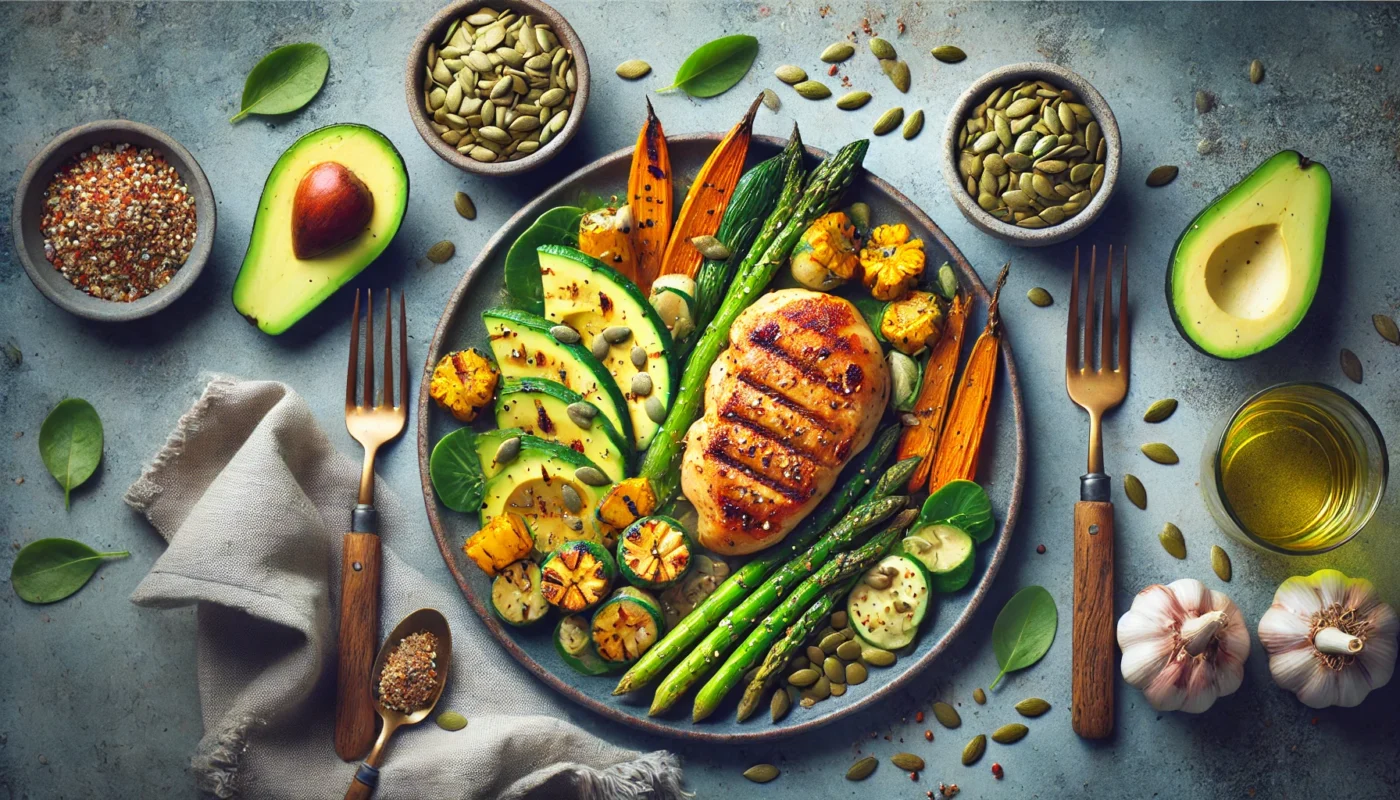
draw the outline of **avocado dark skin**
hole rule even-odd
[[[373,214],[374,200],[367,186],[352,172],[341,164],[327,161],[314,165],[300,181],[295,193],[292,210],[292,238],[294,255],[299,259],[309,259],[327,252],[355,238],[367,227]]]

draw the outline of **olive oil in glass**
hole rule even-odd
[[[1240,539],[1277,552],[1293,554],[1318,553],[1335,548],[1353,537],[1371,517],[1383,495],[1388,467],[1384,442],[1374,422],[1355,400],[1340,391],[1318,384],[1295,383],[1271,387],[1251,397],[1218,427],[1204,458],[1202,487],[1207,505],[1223,529]]]

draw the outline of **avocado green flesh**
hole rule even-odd
[[[1200,213],[1179,238],[1168,270],[1167,293],[1173,319],[1184,338],[1203,353],[1225,359],[1237,359],[1260,352],[1279,342],[1301,322],[1315,295],[1320,276],[1331,197],[1331,178],[1325,167],[1285,150],[1272,157]]]
[[[401,155],[384,135],[371,128],[349,123],[320,128],[303,136],[286,150],[271,169],[258,205],[249,244],[232,293],[235,308],[267,334],[280,334],[307,314],[376,259],[384,251],[400,227],[408,201],[409,178]],[[368,188],[373,198],[373,211],[369,224],[356,238],[328,252],[308,259],[297,259],[292,250],[292,204],[298,185],[311,168],[323,162],[337,162],[355,174]]]
[[[499,391],[495,409],[496,424],[501,428],[516,428],[543,439],[559,443],[581,453],[601,469],[614,481],[622,481],[626,476],[627,461],[631,454],[630,442],[626,442],[616,433],[608,419],[600,414],[594,417],[588,427],[579,426],[568,414],[568,406],[574,403],[587,403],[579,394],[555,382],[539,379],[505,379]]]
[[[521,448],[518,456],[504,466],[486,482],[480,520],[483,526],[491,519],[507,511],[519,514],[525,519],[534,538],[536,555],[541,557],[553,551],[562,542],[570,540],[602,541],[603,534],[595,513],[605,494],[605,488],[591,486],[577,479],[574,474],[579,467],[593,465],[584,456],[564,446],[529,436],[521,436]],[[564,504],[562,490],[566,484],[576,490],[583,504],[577,513],[569,512]],[[582,523],[577,531],[569,525],[569,518]]]

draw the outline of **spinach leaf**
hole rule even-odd
[[[706,98],[718,95],[733,87],[747,74],[758,52],[758,40],[752,36],[739,34],[720,38],[699,47],[684,61],[677,73],[672,85],[661,90],[679,89],[694,97]]]
[[[574,246],[578,243],[579,223],[584,211],[576,206],[560,206],[546,211],[516,239],[507,252],[504,269],[506,291],[515,308],[543,315],[543,293],[537,249],[541,245],[550,244]]]
[[[313,43],[298,43],[284,46],[272,51],[255,66],[246,79],[241,101],[241,109],[229,122],[237,122],[249,114],[283,114],[298,110],[312,100],[323,86],[329,69],[329,56],[321,46]]]
[[[32,542],[19,551],[12,566],[10,579],[16,592],[26,602],[40,604],[56,602],[74,594],[87,583],[104,560],[127,557],[129,552],[99,552],[80,542],[59,538],[48,538]]]
[[[71,490],[86,481],[93,473],[101,460],[103,447],[103,428],[97,412],[87,401],[77,398],[70,398],[62,401],[52,410],[42,425],[38,442],[41,456],[48,470],[63,488],[65,493],[65,509],[69,504]]]
[[[461,428],[444,436],[434,447],[430,457],[430,478],[440,501],[450,509],[468,513],[475,513],[481,509],[484,491],[484,479],[477,451],[474,432],[469,428]]]
[[[994,527],[990,500],[981,486],[969,480],[955,480],[947,483],[927,498],[921,510],[918,525],[947,524],[963,530],[977,543],[983,543],[993,534]]]
[[[1058,614],[1053,598],[1045,588],[1033,585],[1020,590],[1005,605],[995,621],[992,634],[994,650],[1001,670],[989,687],[994,689],[1004,675],[1033,665],[1045,655],[1055,638],[1058,621]]]

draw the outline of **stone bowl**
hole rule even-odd
[[[78,316],[98,321],[121,322],[147,317],[167,307],[187,291],[206,266],[213,246],[216,226],[216,207],[213,191],[202,169],[189,151],[164,132],[144,124],[122,120],[106,120],[84,124],[57,135],[30,161],[19,183],[12,209],[12,237],[22,266],[38,290],[58,306]],[[197,225],[194,245],[185,263],[166,285],[135,301],[121,302],[99,299],[76,288],[45,257],[44,239],[40,232],[45,192],[56,170],[82,150],[105,143],[126,143],[158,150],[177,171],[195,199]]]
[[[444,160],[465,171],[486,176],[504,176],[524,173],[547,162],[566,146],[579,129],[589,97],[590,74],[586,52],[581,39],[561,14],[552,7],[538,0],[458,0],[441,9],[424,27],[409,50],[405,76],[405,87],[408,110],[416,128],[429,147]],[[482,163],[459,152],[441,138],[431,126],[432,119],[425,108],[423,95],[424,73],[429,45],[441,43],[450,24],[483,7],[513,11],[522,16],[529,15],[548,23],[560,42],[573,54],[576,78],[575,98],[566,123],[546,144],[534,153],[515,160]]]
[[[1116,186],[1121,158],[1121,139],[1115,117],[1102,95],[1087,81],[1076,73],[1052,63],[1027,62],[1000,67],[985,74],[972,83],[959,97],[950,111],[945,126],[942,157],[944,178],[954,201],[969,222],[982,231],[1011,244],[1027,247],[1040,247],[1068,240],[1090,226],[1106,206]],[[1024,228],[1002,221],[980,207],[963,184],[958,167],[958,133],[966,117],[996,86],[1025,79],[1041,79],[1075,92],[1097,120],[1106,143],[1105,175],[1100,190],[1080,213],[1058,224],[1038,229]]]

